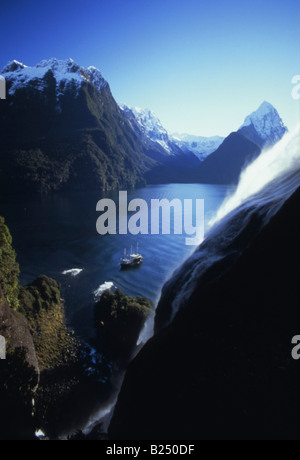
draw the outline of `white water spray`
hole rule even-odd
[[[289,133],[284,136],[280,142],[270,149],[263,151],[259,157],[242,172],[239,183],[235,192],[231,196],[226,199],[217,212],[215,217],[209,222],[209,226],[211,227],[245,202],[251,197],[258,193],[268,184],[276,178],[300,167],[300,124],[293,133]]]
[[[234,193],[226,199],[217,212],[215,217],[209,223],[210,229],[204,242],[164,287],[161,301],[171,305],[171,310],[168,317],[164,321],[164,327],[172,321],[179,310],[185,307],[189,299],[207,272],[214,265],[217,272],[222,260],[230,260],[227,265],[236,260],[245,248],[245,244],[255,237],[300,185],[300,125],[293,134],[288,134],[276,145],[270,149],[265,151],[251,164],[247,167],[241,175],[240,181]]]

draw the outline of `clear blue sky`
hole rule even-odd
[[[33,65],[43,59],[53,57],[64,59],[70,57],[83,66],[94,65],[99,68],[110,84],[113,94],[118,102],[153,109],[168,130],[203,135],[226,135],[240,126],[246,115],[258,107],[263,100],[271,102],[278,110],[289,128],[293,128],[300,116],[297,102],[291,98],[291,81],[293,76],[300,73],[300,0],[98,0],[48,1],[40,0],[1,0],[1,42],[0,69],[8,60],[16,59],[28,65]]]

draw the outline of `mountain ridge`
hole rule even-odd
[[[1,71],[7,82],[7,100],[0,103],[0,132],[2,143],[0,154],[0,189],[27,192],[47,192],[59,190],[109,190],[121,188],[134,188],[148,184],[197,182],[229,184],[236,183],[243,167],[258,155],[263,147],[274,145],[287,131],[277,111],[271,104],[264,102],[257,111],[249,115],[237,133],[224,138],[183,137],[183,142],[169,134],[155,114],[149,110],[119,106],[113,97],[109,85],[99,70],[92,66],[83,68],[71,59],[59,60],[52,58],[30,67],[16,60],[8,62]]]
[[[138,107],[131,107],[121,103],[120,108],[127,114],[128,118],[135,119],[144,136],[158,144],[169,154],[178,154],[174,148],[176,145],[182,153],[193,154],[202,162],[206,160],[209,156],[218,150],[226,138],[219,136],[206,137],[188,134],[170,133],[165,129],[157,116],[150,109],[142,109]],[[246,117],[243,123],[237,132],[253,143],[258,145],[261,149],[265,147],[270,147],[279,141],[286,132],[288,131],[277,111],[273,105],[265,101],[258,107],[258,109]]]
[[[94,68],[83,69],[71,60],[60,61],[53,60],[43,61],[33,68],[29,68],[13,61],[3,69],[7,84],[7,99],[0,104],[0,133],[2,141],[0,160],[1,190],[20,190],[27,192],[46,192],[64,189],[72,190],[130,188],[145,185],[144,173],[156,165],[155,161],[145,155],[142,144],[123,116],[111,93],[109,85],[103,78],[101,73]]]
[[[64,82],[72,81],[77,82],[79,86],[84,80],[92,83],[100,92],[103,87],[108,87],[108,82],[103,77],[100,71],[95,66],[90,66],[85,69],[70,58],[65,60],[57,60],[55,57],[48,60],[43,60],[34,66],[28,66],[15,60],[8,62],[1,71],[2,76],[3,75],[13,83],[9,90],[9,94],[13,94],[17,88],[36,79],[43,79],[46,74],[50,70],[53,72],[57,82],[58,87]]]

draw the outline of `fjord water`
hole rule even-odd
[[[20,196],[12,201],[0,201],[0,215],[4,216],[13,236],[13,243],[21,270],[21,284],[31,283],[38,275],[43,274],[53,278],[61,284],[62,296],[66,301],[65,305],[67,320],[81,336],[89,336],[93,331],[92,306],[104,288],[112,284],[130,295],[143,295],[156,302],[160,295],[162,286],[175,270],[196,248],[185,244],[186,235],[157,235],[112,235],[100,236],[96,230],[96,222],[100,214],[96,210],[96,203],[103,198],[111,198],[118,205],[119,192],[108,193],[67,193],[27,198]],[[229,192],[229,187],[197,184],[168,184],[143,188],[128,192],[128,201],[137,198],[144,199],[149,205],[149,220],[151,199],[189,199],[193,199],[195,212],[195,199],[205,199],[205,220],[206,226]],[[125,271],[120,271],[120,260],[126,247],[129,252],[131,247],[135,250],[137,243],[144,258],[144,265]]]

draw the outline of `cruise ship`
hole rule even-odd
[[[132,253],[134,252],[131,250],[131,254],[128,256],[127,257],[127,253],[126,249],[125,249],[123,258],[121,258],[121,262],[120,264],[122,269],[124,269],[137,266],[142,264],[143,262],[143,257],[138,251],[138,246],[137,249],[136,253]]]

